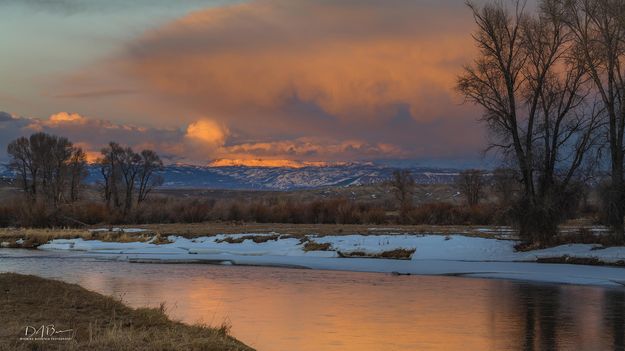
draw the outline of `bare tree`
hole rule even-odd
[[[124,213],[128,213],[132,207],[133,199],[137,177],[141,168],[141,155],[136,154],[129,146],[122,151],[119,164],[122,177],[125,196],[124,197]]]
[[[83,150],[78,148],[79,149],[75,149],[68,164],[70,177],[69,182],[69,201],[74,202],[78,200],[81,192],[82,183],[88,174],[87,169],[87,164],[86,155]]]
[[[478,205],[479,201],[483,196],[483,192],[485,184],[484,181],[484,171],[476,169],[468,169],[470,170],[465,170],[460,173],[456,181],[457,186],[459,190],[464,196],[469,206],[474,206]]]
[[[572,36],[564,22],[561,8],[544,1],[539,12],[533,15],[526,13],[523,2],[517,0],[511,11],[499,2],[488,3],[482,7],[469,3],[478,29],[473,37],[479,50],[479,56],[471,66],[465,67],[465,73],[458,78],[458,89],[469,101],[484,108],[483,120],[494,138],[489,148],[501,150],[505,156],[512,160],[520,175],[522,190],[517,216],[521,237],[544,244],[556,233],[560,217],[561,199],[557,196],[564,191],[580,173],[588,152],[595,147],[596,141],[595,137],[599,122],[597,110],[587,104],[588,91],[585,79],[585,69],[569,58],[574,54]]]
[[[602,104],[607,127],[606,138],[606,143],[609,147],[611,184],[607,192],[607,218],[610,225],[621,241],[625,241],[624,225],[625,207],[625,193],[624,170],[625,145],[624,141],[625,127],[625,2],[621,0],[552,0],[553,6],[560,6],[565,12],[565,19],[575,38],[578,62],[585,68],[585,72],[592,81]]]
[[[139,179],[137,203],[139,204],[145,200],[150,192],[155,188],[163,184],[163,177],[156,173],[163,169],[163,163],[158,155],[153,150],[143,150],[140,155],[141,157],[141,164],[138,179]]]
[[[29,194],[32,198],[36,192],[36,181],[37,173],[36,166],[33,161],[32,152],[31,154],[29,138],[21,137],[8,144],[7,151],[11,159],[10,168],[18,174],[18,178],[22,184],[22,188],[25,194]]]
[[[400,222],[405,223],[409,220],[410,211],[412,208],[413,195],[415,186],[415,182],[411,174],[408,170],[395,170],[393,173],[390,183],[399,206],[400,216]]]
[[[84,170],[84,153],[81,149],[76,147],[66,138],[44,133],[35,133],[28,138],[22,137],[15,140],[9,144],[7,150],[11,158],[11,167],[16,171],[21,182],[24,192],[32,201],[41,200],[46,204],[56,208],[60,204],[73,201],[78,197],[78,191],[83,179],[80,175]]]
[[[138,205],[145,200],[150,192],[156,187],[162,184],[163,179],[156,173],[162,168],[163,164],[158,155],[153,150],[144,150],[139,154],[135,153],[130,147],[123,147],[112,141],[108,146],[101,151],[103,157],[98,161],[104,182],[102,186],[103,196],[108,208],[120,209],[124,215],[129,213],[135,201]]]
[[[124,150],[120,145],[114,142],[110,142],[109,145],[101,150],[102,157],[98,161],[104,182],[103,187],[103,195],[106,205],[109,210],[113,208],[118,209],[121,207],[121,193],[122,189],[121,168],[121,161]]]

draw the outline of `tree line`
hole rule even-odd
[[[31,215],[37,215],[33,212],[62,214],[62,206],[70,206],[83,198],[87,189],[85,181],[88,175],[88,166],[86,154],[83,149],[75,145],[66,138],[39,132],[26,137],[21,137],[9,143],[7,150],[10,160],[9,166],[16,175],[16,179],[24,195],[25,210]],[[153,189],[162,184],[163,178],[159,173],[164,165],[160,158],[153,150],[143,150],[137,154],[129,147],[124,147],[112,141],[108,146],[101,150],[101,157],[94,161],[103,179],[97,186],[108,211],[119,213],[123,216],[128,214],[134,206],[144,202]]]
[[[78,200],[82,187],[82,183],[87,174],[85,153],[82,149],[73,145],[67,138],[41,133],[36,133],[28,137],[20,137],[9,144],[7,150],[11,158],[10,167],[16,174],[22,190],[29,201],[34,202],[40,200],[55,208],[64,203],[70,203]]]
[[[505,4],[496,0],[481,7],[469,1],[477,29],[472,36],[479,54],[458,78],[457,89],[469,102],[481,106],[483,110],[482,121],[489,130],[491,139],[489,149],[498,151],[510,165],[520,186],[520,194],[515,200],[514,218],[522,237],[535,243],[546,244],[557,234],[567,203],[578,187],[606,167],[609,180],[604,197],[606,217],[615,237],[625,243],[623,227],[625,211],[624,148],[625,112],[625,2],[621,0],[540,0],[536,11],[527,10],[523,1],[515,0]]]

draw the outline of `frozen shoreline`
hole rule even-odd
[[[607,263],[614,263],[625,260],[625,247],[603,248],[597,245],[574,244],[527,252],[514,252],[515,241],[470,237],[459,235],[444,236],[438,235],[374,235],[308,236],[307,240],[320,244],[330,244],[330,251],[304,251],[305,240],[297,238],[267,234],[233,234],[190,239],[174,236],[168,238],[171,243],[158,245],[148,242],[136,242],[124,243],[77,239],[56,239],[38,248],[42,250],[65,251],[78,251],[90,256],[141,263],[203,263],[293,267],[301,268],[424,275],[450,275],[570,284],[617,286],[625,286],[625,268],[615,267],[536,263],[538,258],[554,258],[566,256],[577,258],[595,258]],[[338,253],[359,252],[374,255],[398,249],[416,250],[410,260],[361,258],[340,258]]]

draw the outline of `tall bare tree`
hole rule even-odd
[[[69,198],[72,203],[78,200],[80,196],[84,179],[88,176],[87,167],[87,160],[85,152],[82,149],[78,148],[73,153],[69,161]]]
[[[517,215],[521,237],[544,244],[557,232],[562,200],[559,196],[583,170],[588,152],[596,145],[595,136],[599,123],[596,111],[586,103],[588,92],[585,79],[585,69],[570,59],[574,48],[571,34],[563,20],[564,15],[560,7],[551,5],[551,1],[544,1],[538,14],[527,14],[522,1],[514,1],[511,11],[500,2],[489,3],[481,7],[469,2],[478,29],[473,37],[479,51],[479,56],[472,65],[465,67],[465,72],[458,78],[458,89],[468,101],[481,106],[484,111],[482,119],[494,137],[490,147],[501,151],[512,160],[519,173],[522,185],[522,194]]]
[[[121,207],[121,197],[122,185],[120,165],[124,149],[118,144],[114,142],[110,142],[109,145],[101,150],[102,157],[97,162],[99,165],[101,174],[104,180],[103,189],[103,196],[108,209],[117,209]]]
[[[132,208],[134,201],[138,204],[144,201],[149,193],[156,187],[162,184],[163,180],[157,173],[162,168],[163,164],[159,156],[153,150],[144,150],[140,153],[136,153],[129,147],[123,147],[112,141],[108,146],[101,151],[102,157],[98,162],[100,166],[100,170],[104,180],[102,187],[104,199],[109,209],[114,209],[121,210],[122,214],[128,214]]]
[[[560,6],[565,12],[565,19],[575,38],[578,62],[583,66],[588,77],[592,80],[602,105],[607,128],[606,133],[606,143],[609,147],[611,184],[608,193],[607,220],[621,241],[625,241],[624,225],[625,205],[624,159],[625,155],[624,135],[625,131],[625,1],[619,0],[552,0],[553,6]]]
[[[66,138],[44,133],[35,133],[28,138],[20,137],[9,144],[7,150],[11,158],[11,166],[18,175],[25,194],[33,201],[42,200],[46,204],[56,208],[61,204],[73,201],[77,199],[85,168],[84,153],[80,148],[76,147]]]
[[[119,164],[123,182],[124,194],[124,213],[128,213],[132,207],[133,199],[137,177],[141,168],[141,156],[137,154],[129,147],[128,147],[123,150]]]
[[[140,155],[141,157],[141,163],[138,177],[139,181],[138,188],[137,203],[139,204],[145,200],[150,192],[155,188],[163,184],[163,178],[158,173],[163,168],[163,163],[158,155],[153,150],[143,150]]]
[[[37,166],[34,162],[31,150],[30,149],[30,142],[28,138],[24,137],[20,137],[9,144],[7,148],[7,152],[11,157],[10,168],[14,170],[18,174],[18,178],[22,185],[22,189],[25,194],[29,194],[32,198],[36,193]]]

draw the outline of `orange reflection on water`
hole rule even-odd
[[[362,351],[395,350],[533,350],[548,349],[595,350],[600,342],[609,345],[619,342],[618,325],[622,327],[623,319],[605,320],[606,310],[614,311],[614,306],[605,304],[604,290],[595,288],[529,285],[500,281],[439,277],[395,277],[379,274],[307,271],[243,267],[182,266],[153,266],[131,265],[143,273],[119,277],[93,276],[83,279],[80,283],[88,288],[110,294],[122,295],[125,302],[135,306],[156,305],[165,300],[172,317],[189,323],[200,322],[217,325],[225,321],[232,323],[232,335],[258,350],[355,350]]]

